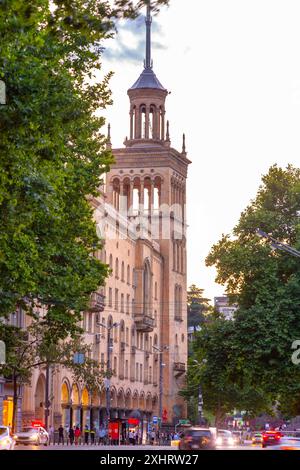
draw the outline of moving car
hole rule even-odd
[[[43,444],[43,445],[47,446],[49,441],[49,436],[47,432],[44,428],[40,427],[27,426],[29,427],[25,427],[22,431],[15,434],[14,437],[16,444],[33,445],[39,445]]]
[[[284,436],[278,441],[280,442],[273,444],[275,445],[268,445],[268,450],[300,450],[300,437]]]
[[[180,440],[179,445],[179,450],[195,450],[193,449],[202,450],[210,450],[215,449],[215,440],[213,434],[210,429],[198,427],[192,427],[183,432],[183,436]]]
[[[268,446],[273,445],[280,442],[282,435],[279,431],[264,431],[262,434],[262,447],[264,448]]]
[[[10,433],[9,427],[0,425],[0,450],[13,450],[15,443],[14,439],[11,438]]]
[[[217,437],[216,441],[217,445],[233,446],[235,444],[233,436],[231,431],[227,430],[217,430]]]
[[[258,433],[254,433],[252,437],[252,444],[262,444],[263,439],[262,434],[263,433],[256,432]]]
[[[242,431],[232,431],[232,435],[234,442],[235,445],[243,445],[244,443],[244,439]]]

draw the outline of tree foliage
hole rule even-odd
[[[300,221],[299,217],[300,199],[300,170],[291,166],[284,169],[273,166],[263,178],[256,197],[241,215],[232,235],[225,235],[212,249],[207,258],[207,265],[217,267],[217,281],[225,286],[230,299],[239,305],[234,321],[219,319],[204,325],[197,337],[195,348],[195,357],[199,360],[206,358],[207,362],[198,373],[204,388],[204,405],[216,411],[230,412],[235,408],[248,411],[252,415],[263,411],[270,412],[270,408],[276,404],[276,408],[290,416],[296,415],[300,410],[300,368],[292,363],[292,343],[300,337],[300,266],[299,259],[280,251],[273,251],[267,241],[259,238],[256,233],[257,227],[296,248],[300,249]],[[197,378],[191,368],[191,384]]]
[[[203,296],[204,290],[199,288],[194,284],[189,287],[187,294],[187,304],[188,326],[195,329],[205,321],[205,313],[209,308],[209,300]]]

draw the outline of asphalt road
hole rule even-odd
[[[161,450],[175,451],[178,450],[174,447],[166,446],[123,446],[103,446],[81,445],[77,446],[73,445],[65,445],[37,446],[31,446],[17,445],[14,450],[61,450],[91,450],[100,452],[103,450],[116,450],[120,451],[125,450],[141,450],[145,451],[150,450],[150,451]],[[246,445],[242,446],[233,446],[229,447],[221,446],[217,446],[217,450],[262,450],[261,446]]]

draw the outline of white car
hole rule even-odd
[[[37,427],[29,426],[24,428],[21,432],[17,432],[14,436],[14,438],[16,442],[16,444],[31,445],[39,445],[43,444],[43,445],[47,446],[49,442],[49,437],[48,433],[44,428],[40,427]]]
[[[0,425],[0,450],[13,450],[15,443],[14,439],[11,438],[10,433],[9,427]]]
[[[217,430],[216,444],[218,445],[227,446],[233,446],[235,443],[233,436],[231,431],[227,430]]]

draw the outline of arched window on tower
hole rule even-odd
[[[149,123],[149,138],[154,139],[155,139],[155,121],[156,109],[154,105],[152,105],[150,106]]]
[[[141,138],[145,139],[146,137],[146,107],[145,105],[141,105],[140,111],[141,115]]]

